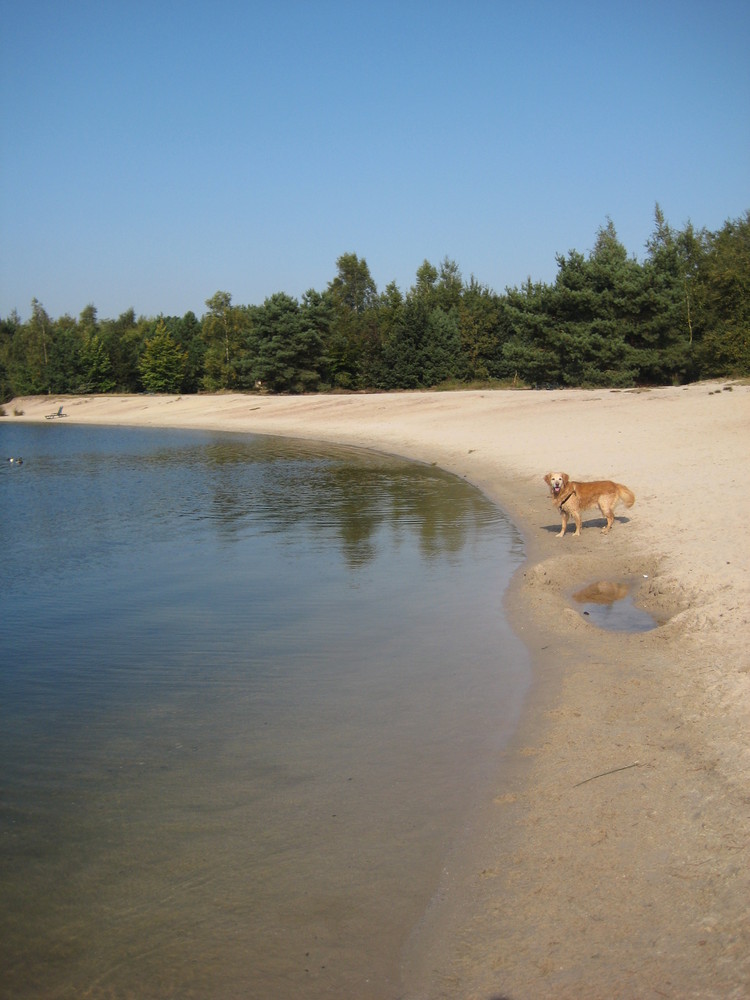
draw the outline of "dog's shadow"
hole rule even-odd
[[[596,518],[582,519],[582,532],[588,528],[598,528],[601,530],[607,523],[605,518]],[[541,530],[551,534],[559,534],[561,528],[561,524],[559,521],[555,524],[541,526]],[[630,523],[630,518],[626,516],[616,516],[613,523],[626,524]],[[575,532],[575,524],[571,517],[568,523],[566,534]]]

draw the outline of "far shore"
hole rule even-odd
[[[479,816],[467,819],[467,838],[404,956],[404,999],[610,1000],[614,998],[740,998],[750,995],[750,564],[748,484],[750,480],[750,385],[728,380],[645,390],[472,391],[290,396],[259,395],[22,397],[5,404],[2,421],[168,427],[281,435],[374,449],[437,465],[476,485],[507,512],[524,536],[527,558],[508,594],[498,596],[533,658],[535,680],[520,725],[496,778],[496,794]],[[582,537],[557,538],[560,520],[542,477],[548,471],[567,471],[575,479],[614,479],[637,494],[633,509],[618,506],[613,531],[604,536],[598,510],[585,513]],[[663,624],[649,632],[605,632],[591,624],[570,600],[574,591],[597,581],[625,584],[637,603]]]

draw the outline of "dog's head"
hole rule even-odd
[[[549,487],[551,495],[554,497],[558,496],[567,486],[569,482],[569,477],[567,473],[561,472],[551,472],[543,477]]]

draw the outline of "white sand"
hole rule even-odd
[[[404,958],[405,996],[413,998],[623,998],[750,997],[750,549],[747,526],[750,473],[750,386],[719,382],[644,391],[484,391],[279,397],[248,395],[23,398],[6,405],[6,420],[40,421],[64,404],[65,422],[199,428],[278,434],[368,447],[434,463],[478,485],[508,512],[525,535],[528,559],[505,603],[536,664],[536,684],[485,815],[474,818],[462,850]],[[621,507],[611,535],[600,535],[598,510],[584,515],[583,536],[558,539],[559,519],[541,476],[560,468],[578,479],[611,478],[630,486],[638,498],[631,511]],[[640,634],[607,633],[590,625],[569,603],[570,592],[595,580],[634,582],[639,603],[667,621],[660,629]],[[625,769],[574,787],[589,777],[616,767]]]

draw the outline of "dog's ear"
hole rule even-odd
[[[548,473],[543,477],[548,486],[551,485],[551,473]]]
[[[562,473],[563,485],[565,487],[567,487],[569,483],[569,475],[566,473]]]

